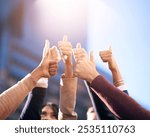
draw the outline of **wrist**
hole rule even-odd
[[[112,59],[108,61],[108,65],[110,70],[113,71],[117,71],[118,68],[115,60],[114,59],[113,57]]]
[[[65,65],[65,77],[68,78],[72,78],[73,76],[73,69],[72,64],[68,65]]]
[[[98,75],[101,75],[96,71],[90,74],[89,75],[87,79],[85,80],[88,81],[89,83],[93,83],[92,82]]]
[[[117,73],[118,71],[119,70],[115,67],[109,67],[110,71],[113,73]]]
[[[67,59],[65,61],[65,65],[73,66],[72,65],[72,56],[67,56]]]
[[[124,81],[121,79],[113,82],[116,87],[118,87],[124,85]]]
[[[34,69],[31,73],[31,75],[35,82],[36,81],[37,82],[43,75],[41,67],[38,67]]]

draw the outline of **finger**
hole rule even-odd
[[[68,56],[72,56],[72,51],[64,51],[62,52],[63,54],[64,57],[65,55]]]
[[[45,39],[45,44],[43,50],[43,58],[46,54],[46,41]]]
[[[77,69],[78,65],[77,63],[74,70],[74,74],[73,74],[76,78],[78,75],[78,67]]]
[[[106,51],[101,51],[99,52],[102,56],[103,55],[107,54],[108,50],[104,50]]]
[[[74,72],[73,76],[76,77],[78,76],[76,72]]]
[[[53,58],[57,53],[57,47],[54,45],[51,49],[51,54]]]
[[[76,60],[77,59],[81,59],[86,58],[86,55],[84,54],[78,54],[80,55],[75,55]]]
[[[81,48],[81,44],[79,43],[77,43],[76,46],[77,49]]]
[[[86,54],[86,51],[82,48],[78,49],[74,49],[74,54]]]
[[[63,42],[67,42],[68,40],[68,39],[67,35],[64,35],[63,38]]]
[[[56,72],[57,72],[58,68],[49,68],[49,72],[53,73]]]
[[[49,40],[46,40],[45,44],[46,50],[47,51],[48,51],[50,47],[50,43]]]
[[[58,46],[64,45],[63,44],[63,42],[62,41],[58,41]]]
[[[57,70],[53,71],[49,71],[50,75],[54,75],[57,74]]]
[[[110,50],[112,53],[112,48],[110,44],[109,48],[109,52]]]
[[[94,54],[93,56],[93,51],[91,51],[90,54],[90,61],[94,63],[95,63]]]
[[[49,71],[52,72],[56,72],[57,70],[57,68],[50,68]]]
[[[66,48],[60,47],[61,52],[68,51],[72,51],[72,48],[70,47],[64,47]]]
[[[49,72],[51,76],[55,76],[57,74],[57,70],[56,72]]]
[[[57,63],[57,61],[55,60],[51,60],[49,64],[51,66],[52,65],[56,65]]]
[[[56,58],[58,63],[61,59],[61,56],[59,51],[57,47],[56,55],[57,57]]]
[[[57,62],[56,64],[52,64],[51,63],[50,68],[57,68],[58,66]]]
[[[45,40],[45,45],[43,51],[43,56],[45,56],[49,50],[50,46],[50,44],[49,40]]]
[[[49,59],[51,58],[51,52],[50,48],[48,49],[47,50],[47,51],[45,55],[43,55]]]
[[[67,47],[66,46],[72,47],[72,46],[71,42],[67,41],[59,41],[58,44],[59,47],[65,47],[63,46]]]

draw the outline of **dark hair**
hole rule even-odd
[[[58,119],[58,105],[51,102],[48,102],[42,106],[42,109],[47,106],[51,108],[54,112],[54,116]]]

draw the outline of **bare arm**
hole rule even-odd
[[[14,112],[27,95],[34,87],[35,86],[37,81],[42,77],[48,78],[56,74],[57,70],[57,65],[56,61],[51,61],[50,58],[50,50],[46,43],[44,48],[45,54],[42,59],[38,67],[34,69],[31,73],[31,74],[28,75],[19,82],[7,90],[3,92],[0,96],[0,119],[6,119],[10,114]],[[53,66],[52,68],[49,66]]]
[[[110,46],[109,50],[104,51],[100,51],[99,54],[103,62],[109,63],[108,64],[109,68],[112,74],[113,80],[114,85],[117,87],[124,85],[124,82],[121,74],[115,59],[112,53],[111,47]]]
[[[68,120],[70,119],[74,120],[77,119],[77,113],[74,111],[76,102],[76,98],[77,82],[77,78],[73,76],[73,72],[72,55],[72,46],[70,42],[68,41],[67,40],[67,36],[64,36],[63,41],[59,42],[59,47],[61,51],[63,60],[64,62],[64,74],[61,78],[60,87],[60,104],[59,119],[64,119]]]
[[[120,119],[150,119],[150,111],[148,111],[143,108],[133,99],[127,95],[123,92],[122,92],[117,88],[111,84],[97,72],[96,67],[94,61],[94,57],[90,55],[90,59],[86,58],[79,58],[77,62],[76,63],[75,73],[78,77],[87,81],[90,83],[91,83],[91,87],[93,90],[99,97],[109,109],[112,113]],[[78,49],[75,53],[75,58],[77,58],[80,56],[81,56],[81,52],[79,52],[78,53]],[[84,54],[83,51],[82,53]],[[80,55],[78,54],[80,53]]]

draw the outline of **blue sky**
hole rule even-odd
[[[150,96],[149,87],[150,81],[149,83],[150,71],[150,51],[149,53],[150,45],[150,5],[150,1],[146,0],[94,0],[89,0],[89,5],[88,28],[88,50],[94,50],[97,55],[95,57],[98,65],[106,70],[107,66],[101,62],[98,56],[98,50],[104,50],[108,49],[108,48],[111,43],[113,52],[118,64],[124,79],[129,91],[129,94],[136,100],[145,107],[150,110]]]

